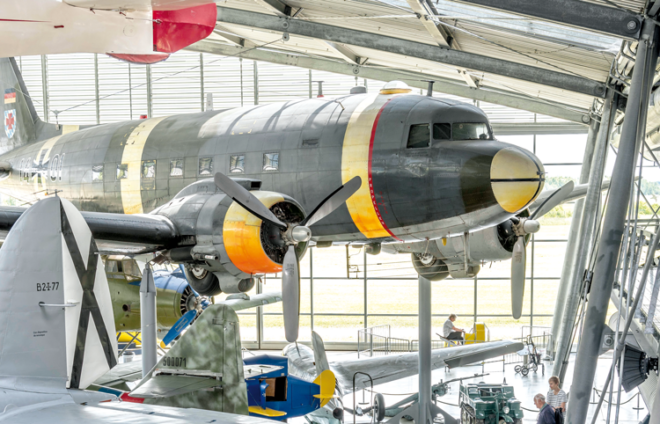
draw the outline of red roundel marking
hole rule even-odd
[[[374,121],[371,133],[369,147],[368,170],[368,181],[370,194],[373,206],[377,216],[381,224],[386,231],[395,239],[401,241],[403,241],[392,233],[385,223],[383,219],[375,196],[372,177],[372,168],[373,148],[376,131],[379,120],[382,113],[385,107],[391,99],[386,101],[379,111]]]

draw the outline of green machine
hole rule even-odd
[[[514,397],[514,390],[512,386],[498,384],[488,384],[482,383],[460,384],[459,402],[461,409],[461,420],[462,424],[504,424],[508,423],[517,424],[522,424],[523,413],[521,407],[521,402]]]

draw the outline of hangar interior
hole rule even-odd
[[[229,0],[217,2],[217,24],[211,36],[153,65],[135,65],[100,54],[84,53],[17,57],[16,61],[41,120],[59,125],[95,125],[181,114],[319,98],[341,104],[350,93],[388,93],[388,81],[402,81],[415,94],[467,102],[485,111],[496,139],[528,150],[544,164],[544,190],[558,193],[569,184],[582,194],[540,214],[536,231],[517,229],[515,245],[528,236],[527,258],[522,254],[523,305],[519,319],[512,318],[513,281],[520,277],[520,256],[495,261],[469,257],[468,232],[448,240],[465,240],[454,259],[466,267],[439,281],[429,282],[405,250],[395,254],[379,244],[342,242],[310,248],[300,262],[300,345],[314,345],[313,331],[323,338],[330,360],[339,363],[359,357],[380,357],[407,352],[419,354],[420,374],[357,393],[366,409],[372,392],[383,393],[388,406],[417,391],[420,404],[446,406],[455,418],[464,412],[454,402],[458,389],[434,403],[420,390],[434,382],[488,372],[484,379],[512,384],[525,412],[523,422],[535,422],[534,394],[547,392],[547,377],[559,374],[571,402],[566,418],[569,423],[660,422],[658,363],[660,317],[655,317],[660,284],[657,250],[660,237],[660,164],[656,154],[660,141],[660,93],[657,89],[660,2],[651,0],[556,1],[422,0]],[[515,339],[527,345],[525,354],[506,355],[471,366],[431,370],[427,350],[449,346],[438,334],[451,313],[458,315],[457,326],[479,333],[473,342]],[[244,358],[259,352],[279,353],[283,349],[295,349],[287,341],[283,305],[273,304],[238,313]],[[64,190],[92,191],[99,185],[124,178],[128,168],[117,167],[117,173],[102,164],[85,171],[81,182],[63,181]],[[266,274],[248,295],[285,290],[283,273]],[[213,176],[220,168],[213,157],[199,158],[192,181]],[[172,162],[154,161],[142,166],[141,181],[152,179],[158,171],[172,174]],[[343,399],[344,421],[374,422],[375,417],[357,413],[349,395]],[[280,172],[280,156],[274,152],[262,169]],[[230,165],[231,172],[244,173],[243,157]],[[3,196],[4,205],[24,206],[20,199]],[[542,354],[530,360],[531,341]],[[215,302],[233,299],[223,293]],[[461,423],[476,421],[461,415]],[[431,340],[419,336],[427,331]]]

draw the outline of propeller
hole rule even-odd
[[[513,224],[513,230],[517,238],[513,250],[513,255],[511,263],[511,290],[512,314],[514,319],[519,319],[522,314],[525,281],[526,253],[525,236],[540,231],[540,223],[534,218],[541,217],[560,204],[572,193],[574,186],[574,182],[570,181],[547,197],[544,201],[532,214],[529,218],[517,217],[512,218]]]
[[[282,294],[285,333],[287,341],[294,343],[298,337],[300,298],[300,286],[299,263],[295,248],[297,244],[309,241],[312,236],[311,226],[327,216],[348,200],[360,187],[362,182],[358,175],[331,193],[299,224],[288,224],[281,221],[262,203],[250,192],[230,178],[220,173],[216,173],[214,179],[216,186],[227,195],[261,220],[269,222],[282,230],[282,236],[287,246],[287,251],[283,259]]]
[[[166,346],[168,345],[182,333],[195,319],[197,315],[197,310],[194,309],[187,312],[179,318],[172,328],[168,332],[162,340],[163,345]]]

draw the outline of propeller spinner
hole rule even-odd
[[[299,224],[290,224],[281,222],[270,210],[245,188],[221,173],[216,173],[214,179],[216,186],[228,196],[238,203],[255,216],[263,221],[267,221],[283,230],[283,238],[288,247],[282,265],[283,270],[282,279],[282,296],[285,332],[286,340],[294,343],[298,337],[300,300],[300,286],[299,263],[295,250],[297,244],[309,241],[312,236],[311,226],[330,214],[340,206],[360,188],[362,182],[360,177],[355,177],[329,195]]]

